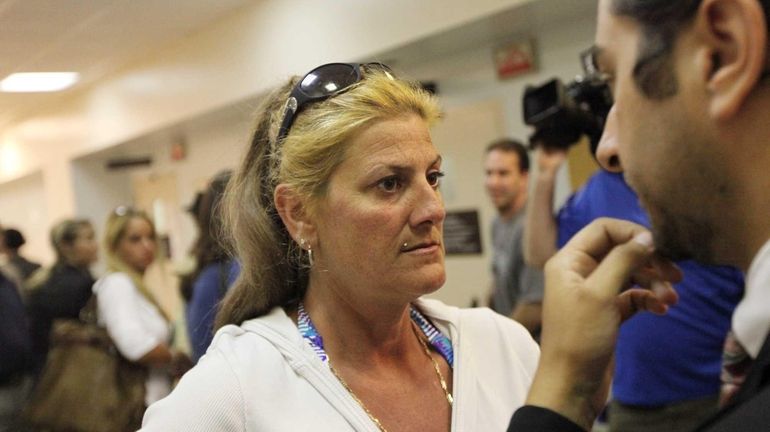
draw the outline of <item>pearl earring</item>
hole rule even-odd
[[[313,255],[312,248],[309,243],[304,238],[300,238],[300,246],[302,249],[306,249],[308,253],[308,260],[311,267],[313,266]]]

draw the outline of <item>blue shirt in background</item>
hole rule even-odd
[[[192,360],[196,363],[205,353],[213,338],[214,328],[214,322],[218,309],[219,304],[229,288],[237,277],[240,271],[240,266],[234,260],[225,262],[210,264],[204,268],[193,283],[192,297],[187,307],[187,329],[192,351]]]

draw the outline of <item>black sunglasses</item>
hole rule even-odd
[[[286,107],[281,125],[276,140],[276,144],[285,138],[299,111],[307,104],[329,98],[346,90],[363,79],[362,68],[383,70],[391,79],[394,79],[391,69],[386,65],[379,63],[368,63],[364,64],[352,63],[329,63],[317,67],[305,75],[297,84],[292,91],[286,103]]]

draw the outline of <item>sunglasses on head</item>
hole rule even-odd
[[[139,215],[144,215],[145,213],[143,211],[128,205],[121,205],[112,210],[112,215],[116,217],[130,216]]]
[[[276,141],[280,142],[288,133],[291,126],[299,111],[307,104],[323,100],[338,94],[346,90],[363,79],[362,69],[376,69],[385,72],[390,78],[394,79],[389,67],[380,63],[368,63],[364,64],[352,63],[328,63],[315,68],[304,76],[293,89],[286,103],[286,107]]]

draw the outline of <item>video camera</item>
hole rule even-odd
[[[523,97],[524,122],[536,129],[530,140],[530,147],[541,145],[551,148],[565,149],[578,142],[583,135],[589,136],[591,152],[595,155],[608,113],[613,103],[611,91],[605,79],[594,66],[592,51],[581,54],[581,60],[585,74],[564,85],[557,77],[537,87],[528,86]]]

